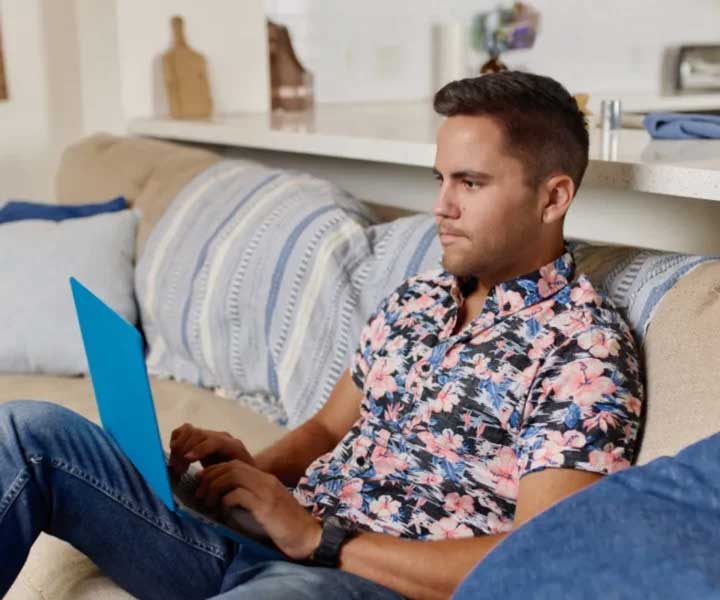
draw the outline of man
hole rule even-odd
[[[41,529],[74,543],[127,590],[143,598],[199,598],[218,594],[223,598],[446,598],[475,564],[512,531],[557,501],[630,464],[634,456],[642,397],[638,360],[630,332],[609,302],[575,268],[563,241],[563,221],[587,166],[588,138],[583,115],[565,89],[552,79],[512,71],[449,83],[435,96],[435,109],[446,118],[438,131],[435,173],[440,185],[435,209],[445,268],[404,282],[368,321],[352,364],[317,415],[254,458],[229,434],[182,426],[171,437],[171,465],[180,473],[198,459],[205,465],[198,494],[208,505],[241,506],[252,512],[285,556],[267,563],[202,526],[181,521],[164,508],[101,430],[68,411],[42,403],[13,403],[0,409],[0,593],[10,584]]]

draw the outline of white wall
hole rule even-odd
[[[210,3],[190,0],[121,0],[116,2],[117,18],[117,38],[122,102],[125,115],[130,118],[169,113],[162,84],[160,56],[171,46],[170,18],[175,14],[184,16],[186,36],[189,45],[204,55],[208,63],[208,74],[216,111],[221,113],[265,110],[269,105],[269,79],[267,63],[267,41],[263,0],[214,0]]]
[[[221,112],[264,110],[269,104],[269,82],[267,64],[267,44],[262,0],[214,0],[210,11],[207,4],[188,0],[0,0],[0,25],[3,29],[5,66],[10,99],[0,103],[0,203],[11,197],[53,201],[53,180],[63,148],[85,135],[98,131],[124,134],[130,118],[168,113],[167,106],[163,101],[159,65],[160,55],[170,47],[170,17],[177,13],[185,16],[188,42],[208,59],[210,82],[217,110]]]
[[[115,0],[75,0],[75,9],[78,27],[78,41],[81,94],[81,107],[83,122],[83,132],[105,131],[122,135],[126,130],[126,118],[123,104],[118,39],[116,5]]]
[[[431,95],[431,23],[460,18],[468,27],[475,13],[503,4],[509,7],[511,0],[455,0],[448,2],[432,0],[367,0],[360,2],[339,2],[335,0],[264,0],[270,17],[289,25],[300,59],[316,76],[316,97],[319,102],[340,102],[421,99]],[[508,66],[537,72],[557,78],[573,92],[654,94],[660,91],[664,49],[686,43],[720,43],[720,1],[711,0],[530,0],[531,4],[542,12],[541,32],[533,49],[508,53],[504,59]],[[468,75],[475,73],[485,57],[470,51],[467,65]]]
[[[77,105],[79,97],[77,74],[77,48],[73,46],[76,39],[74,13],[63,11],[60,3],[37,0],[4,0],[0,5],[0,21],[3,28],[3,39],[6,75],[8,80],[9,100],[0,103],[0,201],[12,197],[52,201],[52,179],[60,152],[66,141],[80,135],[81,125]]]

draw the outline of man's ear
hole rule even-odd
[[[542,212],[541,219],[544,224],[550,224],[561,220],[565,215],[570,205],[575,193],[575,186],[571,177],[563,174],[551,176],[544,183],[546,201]]]

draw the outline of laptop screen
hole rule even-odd
[[[171,510],[175,507],[167,472],[163,449],[146,369],[142,336],[137,329],[103,302],[76,279],[71,277],[70,282],[97,404],[103,428],[119,446],[155,492]]]

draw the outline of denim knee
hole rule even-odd
[[[0,404],[0,431],[12,431],[21,436],[25,433],[32,432],[33,437],[42,436],[45,432],[50,433],[54,436],[71,431],[80,422],[84,420],[80,415],[60,405],[51,402],[36,400],[14,400]]]
[[[41,423],[48,422],[57,423],[57,420],[76,413],[58,404],[42,400],[19,399],[10,401],[0,404],[0,420],[4,420],[10,418],[19,423],[28,421],[36,423]]]

